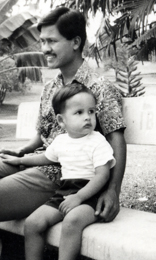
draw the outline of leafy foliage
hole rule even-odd
[[[47,67],[47,63],[44,57],[43,53],[39,52],[27,52],[23,53],[15,54],[14,57],[16,65],[19,69],[19,78],[20,82],[24,83],[25,79],[28,78],[35,82],[38,81],[42,81],[42,76],[41,72],[39,68],[42,67]]]
[[[154,12],[154,7],[156,0],[135,0],[131,1],[127,0],[102,1],[98,0],[88,1],[78,0],[80,1],[70,1],[73,7],[78,8],[83,12],[84,11],[86,18],[89,10],[94,14],[100,9],[103,14],[103,18],[99,28],[96,35],[96,40],[90,48],[90,56],[95,58],[97,61],[102,60],[103,56],[107,53],[106,57],[107,56],[111,57],[111,52],[113,48],[114,52],[114,56],[110,63],[115,70],[118,83],[123,91],[123,95],[132,96],[136,96],[144,94],[144,87],[142,87],[140,82],[139,73],[135,73],[136,65],[135,58],[141,59],[143,57],[147,57],[150,52],[155,49],[156,51],[156,40],[154,41],[156,37],[156,23],[155,21],[151,23],[148,18],[151,13]],[[121,53],[117,48],[117,44],[119,40],[129,45],[129,55],[126,59],[122,59],[122,54],[124,57],[124,49],[121,49]],[[114,17],[114,23],[111,22],[113,15]]]
[[[10,17],[5,16],[4,21],[0,25],[0,56],[5,55],[5,67],[2,59],[0,63],[0,83],[3,87],[3,89],[7,90],[16,89],[16,90],[20,89],[21,84],[23,85],[27,78],[33,81],[42,81],[42,75],[39,67],[47,66],[45,61],[43,58],[43,54],[36,52],[26,54],[26,53],[23,54],[20,52],[29,47],[34,45],[35,46],[30,48],[34,51],[39,48],[37,43],[39,39],[39,33],[36,26],[37,19],[33,15],[28,12],[24,12]],[[8,0],[6,1],[2,0],[0,3],[0,12],[2,11],[4,14],[10,10],[10,8],[18,1],[12,1]],[[1,90],[1,104],[5,96]],[[10,67],[10,58],[13,62],[12,67]],[[4,5],[2,7],[2,1]],[[27,60],[27,65],[25,64]],[[29,67],[25,68],[27,67],[29,63]],[[35,66],[35,68],[31,68]]]
[[[137,63],[135,60],[135,56],[131,55],[127,46],[127,45],[119,43],[118,41],[118,46],[116,50],[117,54],[118,60],[116,58],[113,51],[110,54],[110,56],[107,55],[105,58],[105,68],[106,70],[112,68],[115,70],[116,74],[116,81],[117,85],[120,89],[123,96],[126,97],[134,97],[139,96],[144,94],[144,91],[145,87],[140,85],[142,85],[141,81],[142,77],[140,77],[140,72],[137,72]]]
[[[10,10],[11,10],[11,8],[19,1],[17,0],[1,0],[0,3],[0,15],[1,13],[0,18],[0,23],[1,23],[6,19],[7,19],[6,13]]]
[[[116,53],[116,43],[120,38],[121,42],[125,38],[127,38],[127,42],[135,52],[140,54],[144,52],[145,48],[149,52],[156,48],[154,45],[151,45],[151,41],[156,35],[156,21],[150,22],[149,17],[151,13],[155,14],[155,9],[156,0],[132,0],[134,1],[126,0],[104,0],[106,1],[98,0],[86,0],[88,1],[80,0],[72,0],[68,1],[64,1],[66,6],[75,8],[81,10],[88,18],[88,12],[92,12],[94,16],[99,9],[103,14],[103,19],[98,30],[97,34],[96,41],[91,47],[91,54],[97,59],[101,58],[100,51],[106,49],[109,55],[111,46],[113,46],[115,55]],[[114,23],[110,22],[114,16]]]
[[[140,72],[135,72],[137,69],[137,63],[134,59],[134,57],[130,57],[126,62],[123,62],[124,68],[123,70],[122,68],[118,69],[118,71],[117,80],[118,84],[122,91],[124,97],[134,97],[139,96],[144,94],[144,88],[146,87],[139,87],[142,85],[140,81],[141,81],[142,77],[138,77],[140,76]]]
[[[109,49],[111,45],[115,46],[116,42],[120,39],[121,43],[123,39],[127,38],[127,42],[135,51],[137,53],[143,49],[147,46],[148,51],[151,52],[154,46],[151,46],[150,42],[156,35],[156,21],[150,21],[149,17],[152,13],[154,16],[155,12],[154,7],[156,3],[156,0],[135,0],[131,1],[127,0],[121,1],[114,1],[115,3],[112,12],[113,15],[117,14],[120,16],[114,20],[114,24],[112,24],[110,18],[110,14],[106,17],[104,17],[104,21],[101,25],[98,32],[97,37],[102,43],[103,48]]]
[[[0,83],[0,105],[1,105],[6,95],[6,91],[7,89],[5,83],[1,84],[3,83]]]
[[[98,10],[101,9],[105,17],[106,12],[111,13],[114,3],[112,2],[119,2],[115,0],[116,1],[104,0],[106,1],[98,0],[68,0],[70,1],[65,1],[65,5],[70,8],[73,8],[78,9],[84,13],[87,18],[88,14],[88,11],[90,11],[90,9],[94,16]]]
[[[17,88],[18,84],[18,82],[17,71],[12,69],[14,66],[15,68],[15,61],[10,58],[6,59],[1,58],[0,63],[0,70],[2,71],[6,70],[8,72],[6,73],[1,73],[0,76],[0,104],[2,103],[5,97],[6,93],[6,91],[12,91],[13,88]]]

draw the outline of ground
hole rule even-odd
[[[120,199],[121,206],[138,209],[139,210],[147,211],[156,213],[156,153],[156,146],[140,145],[127,145],[127,162],[125,174],[123,181]],[[33,85],[33,86],[30,92],[28,92],[24,95],[18,92],[8,92],[5,100],[3,104],[0,108],[0,120],[7,119],[16,119],[17,116],[18,106],[21,102],[32,101],[38,101],[42,90],[42,84]],[[16,125],[6,124],[5,125],[1,124],[0,127],[0,136],[1,146],[10,148],[10,140],[12,141],[15,139],[15,135]],[[149,68],[145,63],[145,67],[140,63],[140,68],[145,70],[148,74],[143,76],[143,82],[148,85],[146,92],[146,95],[156,95],[155,75],[154,73],[155,69],[153,65]],[[20,142],[11,142],[11,146],[19,146]]]

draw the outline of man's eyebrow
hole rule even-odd
[[[42,39],[45,40],[45,39],[48,40],[53,40],[55,38],[51,37],[44,37],[40,36],[41,41]]]

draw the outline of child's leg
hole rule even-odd
[[[26,260],[40,260],[43,258],[43,254],[45,242],[45,231],[51,226],[61,221],[63,217],[61,213],[56,209],[52,207],[47,205],[44,205],[40,207],[27,218],[25,224],[25,231],[24,229],[25,235],[25,252]]]
[[[75,260],[77,256],[79,253],[81,246],[82,232],[85,227],[94,222],[98,219],[95,215],[95,210],[90,206],[85,204],[77,207],[70,211],[65,217],[63,221],[62,232],[60,243],[59,252],[59,260]]]

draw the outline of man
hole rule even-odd
[[[111,172],[111,178],[100,197],[97,206],[95,214],[100,215],[104,221],[112,221],[119,211],[119,195],[125,167],[126,155],[126,147],[123,134],[125,126],[121,112],[121,97],[117,90],[108,82],[100,81],[93,73],[83,59],[82,53],[86,38],[86,23],[84,17],[80,12],[63,7],[61,7],[52,11],[39,22],[38,27],[40,32],[41,46],[47,60],[49,68],[54,69],[59,68],[61,73],[44,87],[43,93],[41,98],[40,111],[37,126],[37,135],[25,146],[14,151],[8,150],[2,150],[1,152],[15,156],[22,156],[25,154],[34,153],[36,149],[42,147],[46,148],[61,131],[59,126],[56,121],[55,115],[52,109],[51,104],[52,97],[56,90],[74,81],[82,83],[91,89],[96,96],[98,101],[97,112],[98,121],[102,132],[113,147],[116,160],[116,165]],[[59,167],[55,165],[24,169],[22,172],[18,167],[10,166],[1,162],[0,165],[0,175],[2,178],[0,182],[0,221],[2,221],[26,217],[47,200],[58,186]]]

